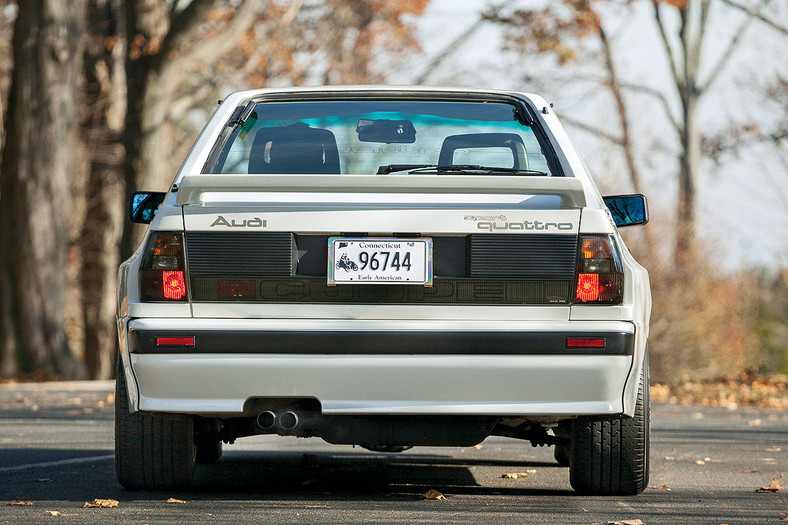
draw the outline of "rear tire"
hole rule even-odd
[[[221,441],[206,441],[200,442],[198,441],[196,445],[196,462],[199,464],[208,464],[216,462],[221,458],[223,451],[223,445]]]
[[[570,469],[570,483],[577,492],[589,494],[616,495],[634,495],[643,491],[648,484],[649,470],[649,449],[650,413],[648,361],[647,356],[641,376],[634,416],[601,421],[579,418],[573,422]]]
[[[554,450],[554,457],[560,466],[565,467],[570,465],[570,458],[571,450],[569,446],[565,445],[555,445]]]
[[[162,490],[188,487],[193,480],[195,472],[196,449],[194,441],[193,419],[189,416],[177,414],[166,414],[130,413],[124,372],[121,366],[116,383],[115,410],[115,447],[117,480],[128,490]]]

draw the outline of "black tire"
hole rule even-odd
[[[193,419],[189,416],[183,415],[130,413],[124,373],[121,366],[116,383],[115,408],[115,441],[116,473],[118,481],[128,490],[165,490],[188,487],[191,483],[195,473],[196,448],[194,442]]]
[[[571,454],[570,446],[564,445],[554,445],[554,457],[560,466],[565,467],[570,465],[570,452]]]
[[[223,450],[223,443],[220,441],[213,440],[211,441],[198,441],[196,444],[196,462],[199,464],[208,464],[216,462],[221,458]]]
[[[617,495],[634,495],[640,493],[647,487],[649,475],[649,461],[650,405],[648,384],[648,359],[647,356],[641,377],[634,416],[601,421],[579,418],[573,422],[570,469],[570,483],[577,492],[588,494]]]

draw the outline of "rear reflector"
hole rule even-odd
[[[157,337],[156,340],[157,347],[170,346],[190,347],[194,347],[195,340],[193,336],[191,337]]]
[[[566,342],[567,348],[605,348],[605,338],[567,338]]]

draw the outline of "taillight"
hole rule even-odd
[[[183,236],[178,233],[152,233],[143,260],[140,273],[141,297],[142,301],[186,301],[188,296],[185,274],[183,243]]]
[[[577,273],[577,284],[575,298],[575,303],[588,304],[621,304],[623,294],[623,273],[619,257],[612,240],[609,236],[589,236],[580,236],[580,244]]]

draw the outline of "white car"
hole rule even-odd
[[[554,446],[557,462],[569,466],[571,486],[582,493],[637,494],[648,483],[649,419],[647,336],[651,302],[648,276],[623,243],[616,227],[647,222],[646,198],[638,194],[602,198],[551,107],[539,95],[464,89],[366,87],[322,87],[254,90],[234,93],[222,102],[198,138],[167,192],[137,192],[132,199],[131,220],[151,224],[139,250],[120,267],[118,311],[120,358],[116,400],[116,460],[119,483],[130,489],[167,489],[191,484],[197,463],[218,460],[224,443],[258,434],[321,438],[330,443],[359,445],[374,451],[398,452],[413,446],[473,446],[493,434]]]

